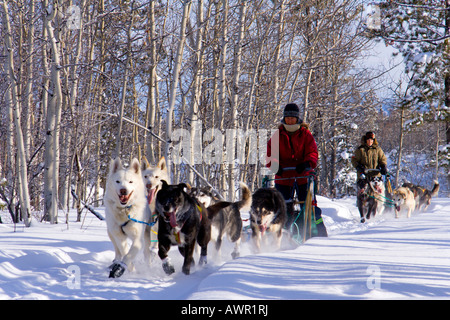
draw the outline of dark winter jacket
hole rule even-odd
[[[276,133],[272,136],[267,145],[267,167],[271,167],[272,161],[275,168],[283,168],[295,167],[302,164],[306,167],[313,169],[317,166],[318,156],[317,146],[314,138],[308,128],[308,124],[301,124],[299,130],[289,134],[282,123]],[[300,174],[295,170],[277,170],[282,175],[276,175],[275,179],[296,177],[308,175],[309,171],[304,171]],[[293,186],[295,179],[287,179],[285,180],[276,180],[277,184]],[[305,184],[307,181],[306,177],[301,179],[297,179],[297,184]],[[277,156],[275,147],[279,149],[279,153]],[[276,138],[278,133],[279,135],[279,144]],[[277,162],[279,166],[275,166]]]
[[[360,169],[362,167],[365,169],[378,169],[383,166],[387,166],[387,160],[385,155],[383,151],[379,145],[376,139],[374,139],[373,145],[369,147],[366,143],[364,135],[361,140],[361,144],[355,151],[353,156],[351,160],[353,166],[357,169],[358,177],[363,173]],[[378,173],[372,173],[368,175],[381,175]]]

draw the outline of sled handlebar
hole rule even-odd
[[[360,177],[362,178],[360,179],[364,179],[366,178],[366,174],[373,172],[380,172],[380,169],[365,169],[363,173],[361,173]]]
[[[287,167],[282,169],[284,170],[282,171],[289,171],[296,170],[296,167]],[[305,172],[308,171],[314,170],[312,168],[308,166],[308,168],[307,166],[304,170]]]

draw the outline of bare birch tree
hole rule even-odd
[[[47,107],[47,131],[45,151],[45,178],[44,182],[45,198],[45,214],[51,223],[57,223],[58,207],[59,203],[58,198],[59,178],[60,144],[60,133],[62,106],[63,97],[61,80],[60,41],[56,38],[60,35],[55,33],[55,29],[52,25],[52,21],[56,23],[58,10],[61,10],[60,5],[57,0],[53,1],[52,5],[48,5],[48,1],[44,0],[44,6],[46,13],[44,20],[44,24],[47,34],[47,38],[50,45],[51,55],[51,62],[50,77],[51,81],[50,96]]]
[[[23,219],[26,227],[31,226],[31,210],[28,186],[28,177],[26,156],[24,139],[22,131],[19,100],[16,77],[14,73],[14,61],[13,50],[12,33],[9,15],[8,5],[7,1],[3,1],[3,22],[5,33],[5,46],[7,51],[6,64],[5,68],[7,72],[9,87],[6,94],[6,100],[7,104],[12,111],[15,129],[15,133],[17,149],[18,189],[20,207]]]
[[[173,77],[170,89],[169,98],[169,104],[166,117],[166,144],[165,148],[166,164],[170,171],[172,167],[172,141],[173,119],[172,119],[174,111],[176,101],[177,89],[182,61],[184,48],[186,37],[186,28],[187,20],[189,16],[191,8],[192,0],[184,0],[183,3],[183,12],[180,30],[178,48],[176,53],[174,70],[173,73]]]

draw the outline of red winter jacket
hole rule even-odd
[[[275,170],[277,169],[276,162],[283,168],[294,167],[305,162],[309,162],[311,168],[313,169],[317,166],[318,156],[317,146],[313,136],[308,129],[308,125],[302,124],[300,128],[290,136],[282,124],[280,125],[277,132],[272,136],[267,145],[267,167],[270,167],[273,161]],[[275,179],[296,177],[301,176],[306,176],[310,172],[297,173],[296,170],[284,170],[281,176],[275,175]],[[292,186],[294,182],[294,179],[288,179],[284,180],[276,180],[277,184]],[[279,134],[279,156],[278,158],[275,151],[272,157],[272,149],[273,151],[277,144],[276,137],[278,132]],[[297,184],[304,184],[308,182],[306,178],[301,179],[297,179]]]

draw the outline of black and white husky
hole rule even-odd
[[[175,272],[175,269],[169,260],[168,253],[172,245],[177,245],[181,254],[184,258],[184,262],[182,268],[183,273],[190,274],[191,267],[194,263],[193,255],[196,241],[201,248],[200,265],[207,263],[207,247],[211,237],[211,224],[205,207],[194,198],[186,193],[187,185],[183,183],[176,185],[168,185],[163,179],[162,186],[157,195],[155,206],[159,216],[158,221],[158,254],[163,263],[163,270],[169,275]]]
[[[384,211],[386,199],[385,194],[385,187],[381,177],[375,176],[373,177],[365,177],[357,181],[357,205],[360,213],[361,219],[361,223],[363,223],[368,219],[373,218],[377,214],[381,215]]]

